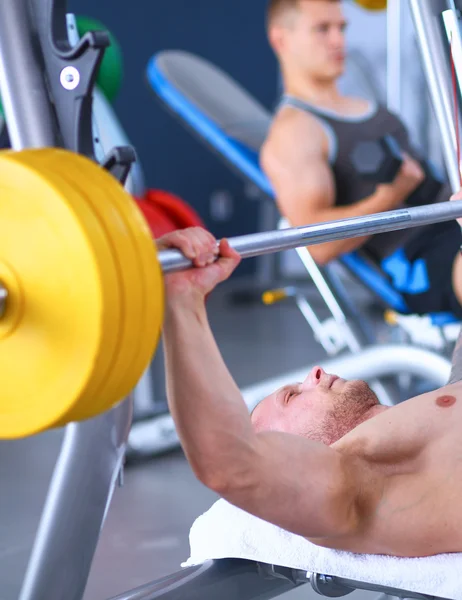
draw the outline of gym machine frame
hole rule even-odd
[[[14,150],[54,146],[67,148],[94,158],[92,134],[92,96],[97,68],[108,43],[107,35],[101,32],[86,34],[77,46],[72,47],[66,38],[66,0],[1,0],[0,5],[0,86],[11,144]],[[132,418],[132,401],[127,399],[105,415],[88,421],[67,426],[61,451],[56,464],[19,600],[82,600],[97,543],[123,463],[125,449]],[[126,600],[180,597],[178,586],[185,585],[183,598],[212,598],[218,595],[232,599],[237,585],[241,598],[271,598],[308,581],[306,573],[280,567],[242,561],[213,561],[213,563],[192,568],[119,597]],[[321,594],[331,597],[345,595],[356,589],[372,589],[389,594],[402,595],[402,590],[372,586],[336,577],[312,574],[310,580],[312,587]],[[409,364],[402,364],[400,368],[433,380],[436,386],[443,385],[446,374],[439,358],[421,350]],[[385,358],[398,347],[368,349],[369,361],[355,356],[356,376],[364,379],[396,373],[396,363],[393,373],[384,370]],[[135,157],[133,148],[117,148],[102,163],[124,183]],[[425,13],[423,3],[414,0],[415,19]],[[406,597],[429,599],[426,595],[406,593]],[[23,93],[26,86],[31,93]]]

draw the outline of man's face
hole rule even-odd
[[[378,398],[364,381],[347,381],[336,376],[327,374],[319,367],[314,367],[304,382],[286,386],[266,398],[257,406],[252,415],[252,422],[256,432],[269,431],[279,431],[301,436],[330,445],[334,443],[366,419],[368,411],[379,404]]]
[[[298,10],[284,21],[274,26],[270,34],[272,44],[286,69],[294,72],[298,72],[318,80],[335,80],[344,73],[346,45],[345,36],[346,22],[340,2],[330,2],[323,0],[301,0]]]

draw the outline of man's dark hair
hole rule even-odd
[[[310,1],[308,0],[269,0],[267,10],[267,26],[268,28],[279,19],[292,11],[297,10],[299,6],[302,1]],[[342,0],[321,0],[328,2],[339,2]]]

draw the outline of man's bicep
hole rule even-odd
[[[332,170],[320,147],[316,142],[306,143],[298,143],[295,138],[290,145],[287,143],[274,148],[270,146],[266,149],[262,161],[262,165],[273,186],[280,211],[290,222],[293,226],[297,226],[322,220],[322,211],[331,207],[335,204],[335,185]]]
[[[306,161],[304,167],[290,173],[277,189],[277,203],[282,214],[288,219],[292,226],[299,226],[322,221],[326,210],[330,209],[335,203],[335,185],[329,165],[321,157],[312,158]]]
[[[296,534],[309,538],[335,537],[352,534],[357,526],[356,500],[359,489],[354,475],[355,467],[340,453],[323,444],[297,436],[274,432],[259,434],[256,448],[241,483],[233,486],[221,493],[226,499],[240,508],[260,518]]]

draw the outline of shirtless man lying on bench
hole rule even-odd
[[[409,400],[395,407],[382,407],[374,393],[364,381],[345,381],[316,367],[300,382],[291,382],[262,401],[250,417],[238,387],[226,367],[209,326],[204,299],[218,284],[228,278],[239,263],[239,256],[223,240],[218,251],[215,239],[204,230],[196,228],[170,234],[159,240],[159,248],[178,247],[198,268],[167,276],[165,281],[167,297],[164,337],[169,405],[187,458],[198,479],[231,503],[252,514],[322,546],[360,553],[383,554],[406,557],[419,557],[462,550],[462,334],[455,349],[451,379],[444,388]]]

